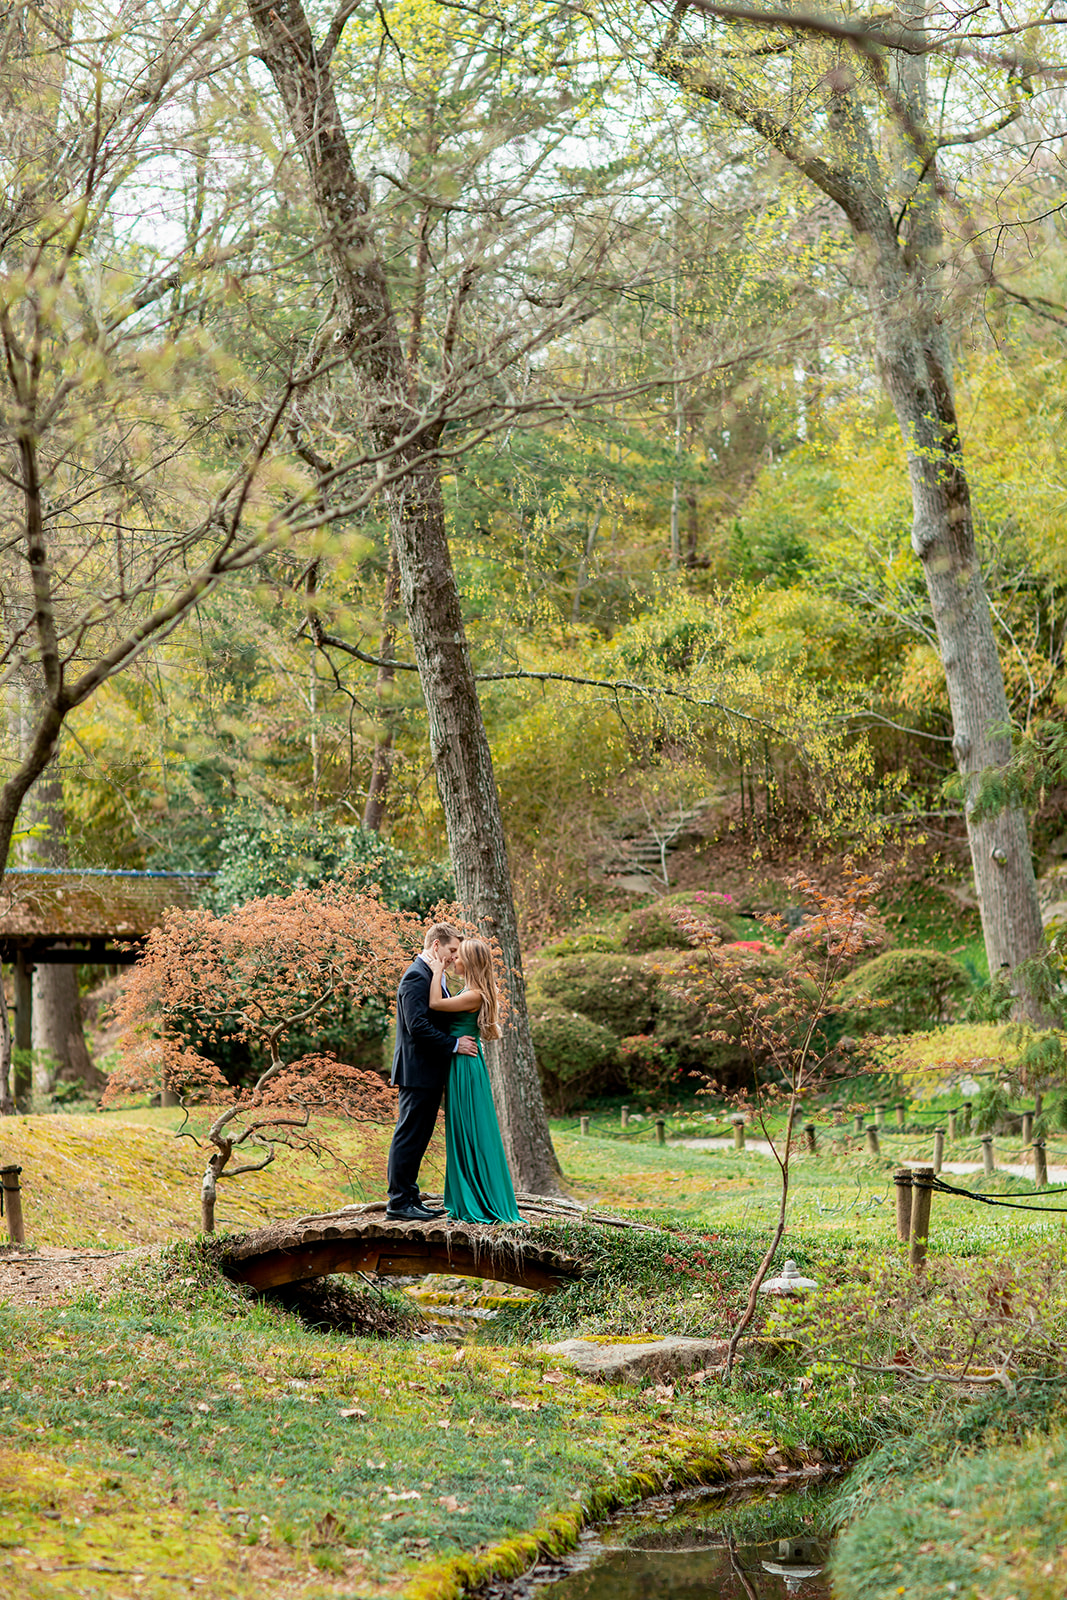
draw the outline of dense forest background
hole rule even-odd
[[[908,450],[893,406],[861,232],[767,119],[857,161],[861,113],[909,271],[920,258],[947,348],[980,562],[1016,740],[1047,746],[1062,716],[1067,550],[1062,72],[1054,23],[1003,10],[987,29],[942,10],[900,12],[898,36],[844,7],[820,30],[697,7],[673,18],[650,7],[455,7],[407,0],[374,8],[282,7],[343,127],[363,209],[357,268],[387,284],[405,421],[389,431],[374,386],[375,322],[363,360],[328,219],[268,15],[258,7],[133,5],[118,26],[93,6],[20,12],[4,37],[4,445],[5,773],[31,772],[46,726],[57,752],[23,788],[13,861],[216,873],[221,900],[373,855],[373,834],[420,909],[451,883],[433,733],[411,639],[411,555],[397,563],[397,502],[432,462],[493,764],[522,936],[528,949],[635,892],[633,842],[644,843],[649,892],[672,886],[665,848],[685,835],[685,883],[721,887],[740,864],[833,863],[850,850],[969,891],[944,654],[913,539]],[[1043,769],[1030,790],[1040,868],[1064,848],[1057,776]],[[715,59],[733,87],[716,87],[691,64]],[[57,682],[76,685],[53,718]]]

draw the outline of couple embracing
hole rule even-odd
[[[423,950],[405,972],[398,987],[396,1041],[391,1080],[399,1090],[398,1118],[388,1157],[388,1219],[425,1222],[444,1214],[423,1205],[418,1186],[419,1167],[431,1139],[443,1095],[446,1101],[446,1175],[444,1199],[446,1213],[454,1219],[482,1223],[521,1223],[496,1115],[480,1040],[500,1038],[499,1005],[489,944],[478,938],[465,939],[450,925],[439,923],[427,929]]]

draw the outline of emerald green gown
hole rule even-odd
[[[445,1209],[453,1219],[482,1223],[521,1223],[501,1136],[479,1034],[477,1013],[454,1013],[450,1031],[455,1038],[465,1035],[478,1039],[478,1055],[453,1054],[446,1093],[446,1172],[444,1194]]]

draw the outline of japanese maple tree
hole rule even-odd
[[[670,913],[694,947],[681,993],[707,1009],[710,1038],[741,1045],[751,1064],[751,1090],[737,1101],[753,1108],[780,1175],[779,1208],[772,1236],[749,1289],[746,1307],[732,1333],[723,1376],[729,1380],[738,1344],[756,1312],[757,1297],[785,1231],[790,1181],[791,1134],[801,1098],[821,1087],[840,1070],[836,1051],[823,1025],[834,1014],[836,985],[862,956],[880,948],[886,934],[870,906],[878,883],[845,861],[838,892],[828,892],[801,873],[789,882],[808,910],[806,921],[786,937],[777,962],[769,967],[751,947],[724,942],[718,925],[701,909],[680,908]],[[771,913],[760,919],[769,930],[785,931],[785,920]],[[785,1105],[785,1131],[777,1132],[770,1119]],[[717,1087],[709,1080],[706,1093]]]
[[[196,1102],[211,1106],[213,1115],[205,1136],[208,1153],[201,1188],[203,1229],[214,1232],[218,1181],[262,1169],[274,1160],[279,1146],[331,1153],[315,1119],[333,1115],[361,1121],[389,1121],[395,1112],[395,1091],[375,1072],[356,1068],[325,1054],[299,1054],[289,1042],[332,1002],[356,1007],[390,992],[421,941],[421,924],[411,915],[388,910],[375,896],[344,884],[252,900],[220,916],[207,909],[170,912],[148,939],[144,954],[132,970],[116,1012],[122,1031],[122,1058],[105,1091],[105,1102],[137,1091],[166,1091],[186,1107]],[[248,1044],[260,1065],[252,1087],[232,1087],[213,1058],[211,1047],[227,1037]],[[193,1138],[187,1121],[178,1132]]]

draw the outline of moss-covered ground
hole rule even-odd
[[[481,1299],[499,1315],[444,1341],[410,1296],[386,1290],[393,1336],[359,1339],[311,1329],[294,1310],[257,1301],[222,1280],[194,1239],[144,1260],[105,1293],[64,1303],[0,1309],[0,1585],[20,1596],[234,1595],[445,1596],[492,1572],[521,1569],[540,1542],[564,1544],[582,1519],[651,1488],[822,1459],[854,1460],[970,1414],[976,1395],[903,1377],[897,1344],[940,1328],[939,1360],[960,1371],[962,1338],[987,1365],[1015,1319],[1014,1375],[1059,1379],[1063,1338],[1063,1220],[937,1197],[926,1286],[914,1293],[894,1242],[891,1171],[901,1158],[928,1155],[922,1132],[884,1135],[884,1155],[874,1158],[822,1115],[818,1156],[797,1158],[792,1226],[784,1248],[824,1287],[826,1311],[753,1345],[729,1390],[710,1380],[642,1388],[588,1383],[538,1347],[559,1337],[675,1332],[721,1335],[735,1318],[773,1211],[775,1166],[765,1154],[656,1145],[651,1119],[623,1133],[605,1114],[586,1138],[566,1123],[554,1130],[569,1188],[578,1196],[658,1225],[650,1232],[553,1224],[555,1242],[588,1260],[589,1277],[565,1292],[502,1307],[494,1286],[423,1286],[423,1301]],[[28,1236],[39,1247],[147,1243],[193,1233],[199,1155],[173,1136],[174,1113],[23,1119],[3,1125],[2,1158],[22,1163]],[[384,1134],[338,1131],[352,1170],[296,1160],[227,1190],[223,1220],[231,1228],[344,1203],[359,1187],[354,1170],[379,1159]],[[1049,1452],[1046,1476],[1026,1491],[1034,1508],[1059,1472],[1044,1417],[968,1443],[975,1462],[993,1463],[995,1449]],[[959,1525],[958,1549],[972,1548],[970,1519],[947,1500],[926,1532],[919,1488],[900,1545],[920,1575],[945,1542],[938,1517]],[[891,1543],[893,1493],[912,1481],[888,1465],[852,1526]],[[989,1492],[979,1466],[971,1485],[958,1447],[934,1466],[962,1508]],[[715,1137],[718,1127],[701,1109],[669,1118],[672,1137]],[[973,1518],[975,1572],[997,1547],[991,1512]],[[861,1588],[843,1554],[838,1585],[846,1600],[896,1594],[900,1585]],[[1025,1194],[1033,1185],[997,1176],[985,1187]]]

